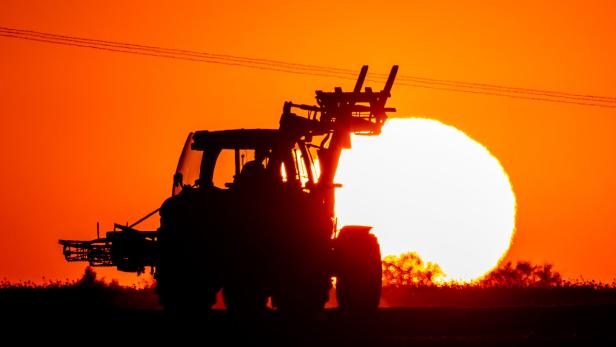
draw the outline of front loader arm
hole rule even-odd
[[[395,112],[395,108],[387,108],[385,105],[389,97],[399,66],[393,65],[384,87],[380,92],[375,92],[368,87],[361,91],[367,74],[368,66],[363,66],[352,92],[343,92],[339,86],[332,92],[316,91],[316,99],[318,106],[303,105],[286,102],[283,111],[280,122],[280,130],[294,136],[304,136],[310,140],[312,136],[325,135],[325,139],[319,148],[318,155],[321,170],[317,184],[317,188],[325,193],[325,199],[332,216],[334,215],[334,181],[342,149],[351,148],[351,134],[366,135],[370,136],[379,135],[382,127],[387,119],[387,112]],[[292,113],[293,108],[310,112],[309,117],[305,118]]]

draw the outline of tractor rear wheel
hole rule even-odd
[[[313,276],[307,276],[304,272],[301,276],[293,276],[285,277],[285,283],[279,283],[272,296],[272,304],[284,317],[291,318],[296,318],[311,319],[319,317],[323,312],[325,305],[329,298],[328,294],[331,287],[331,280],[329,277],[317,275]]]
[[[350,313],[367,313],[377,310],[380,302],[382,279],[382,269],[380,248],[376,236],[370,233],[370,227],[358,226],[347,226],[342,229],[334,243],[334,250],[336,282],[336,293],[339,307],[342,311]]]
[[[159,263],[156,269],[156,290],[160,302],[168,312],[181,312],[192,311],[199,312],[208,311],[216,302],[216,296],[220,288],[219,282],[207,265],[191,255],[198,254],[177,236],[181,236],[178,230],[160,229],[159,234],[159,242],[160,248]]]
[[[263,285],[263,280],[259,278],[255,278],[254,274],[249,271],[241,271],[235,268],[236,272],[224,274],[225,279],[222,292],[224,303],[228,311],[232,314],[238,316],[244,316],[248,317],[261,314],[267,310],[267,305],[268,295]]]

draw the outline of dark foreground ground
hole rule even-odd
[[[369,316],[344,316],[334,309],[327,310],[320,318],[310,321],[302,319],[284,319],[274,312],[252,319],[235,319],[222,310],[216,310],[209,314],[170,316],[159,309],[127,309],[111,308],[89,309],[85,307],[63,310],[60,306],[54,309],[30,307],[21,310],[15,307],[2,311],[1,333],[4,341],[15,338],[20,342],[40,341],[63,345],[88,345],[92,343],[109,345],[128,344],[148,345],[172,342],[174,346],[192,345],[243,345],[266,346],[270,345],[361,346],[522,345],[612,345],[616,342],[616,305],[589,305],[583,306],[483,308],[385,308]]]
[[[206,311],[195,309],[189,314],[171,315],[161,309],[153,287],[140,289],[109,284],[97,279],[93,271],[86,271],[82,279],[75,282],[51,282],[45,285],[0,283],[0,345],[85,346],[95,345],[112,346],[123,345],[146,346],[156,345],[179,346],[417,346],[537,345],[589,345],[616,346],[616,285],[598,285],[593,283],[544,287],[476,286],[384,287],[380,310],[370,315],[344,315],[336,309],[331,308],[315,319],[282,317],[277,312],[269,311],[258,317],[240,319],[232,316],[225,310]],[[336,307],[335,292],[331,292],[329,307]]]

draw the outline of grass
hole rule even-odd
[[[609,284],[592,281],[565,281],[549,264],[535,265],[528,262],[508,263],[502,265],[474,283],[467,284],[453,283],[442,283],[437,280],[442,272],[434,264],[425,264],[416,255],[408,254],[397,258],[387,257],[383,263],[383,285],[381,306],[386,307],[505,307],[530,306],[597,305],[616,305],[616,283]],[[0,307],[7,309],[45,308],[50,309],[107,309],[111,308],[132,309],[160,309],[154,285],[132,286],[122,286],[114,281],[108,282],[99,278],[93,268],[87,267],[81,279],[73,281],[48,281],[42,285],[29,282],[12,283],[5,280],[0,283]],[[329,307],[335,307],[335,291],[331,290]]]
[[[153,285],[140,287],[134,286],[121,286],[115,281],[107,282],[98,278],[96,273],[91,267],[87,266],[81,279],[73,281],[48,281],[42,284],[37,284],[28,281],[16,283],[12,283],[5,280],[0,283],[0,307],[21,309],[34,308],[65,309],[76,309],[91,308],[95,309],[114,308],[128,308],[143,309],[159,308],[158,301]]]

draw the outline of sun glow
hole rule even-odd
[[[434,120],[412,118],[388,120],[380,136],[370,137],[353,136],[353,150],[347,150],[342,155],[336,180],[344,185],[337,191],[336,208],[340,226],[352,224],[372,225],[380,243],[383,256],[415,252],[425,261],[438,264],[446,275],[446,280],[470,281],[481,276],[493,268],[508,250],[515,227],[516,200],[507,175],[497,159],[484,147],[459,130]]]

